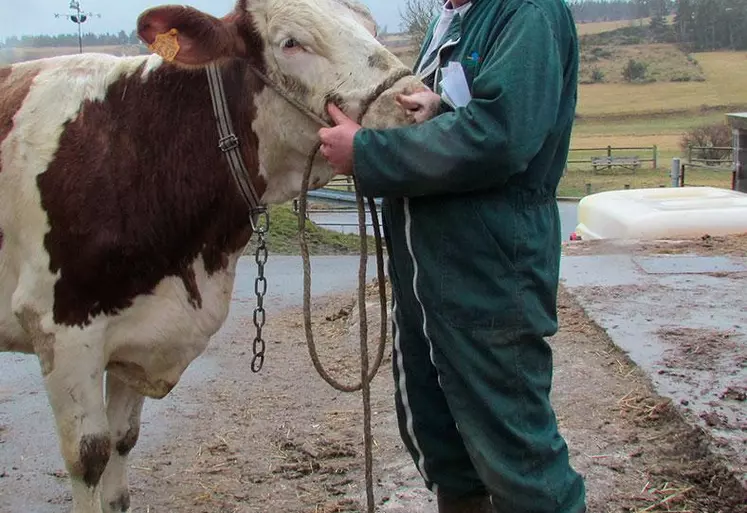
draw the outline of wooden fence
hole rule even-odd
[[[569,157],[566,164],[566,171],[572,165],[584,164],[596,168],[601,167],[610,170],[614,167],[638,167],[638,163],[646,163],[650,162],[653,169],[656,169],[658,165],[658,150],[657,145],[636,147],[616,147],[609,145],[605,147],[579,148],[571,148],[569,152]],[[578,154],[585,155],[583,158]]]
[[[691,167],[705,167],[710,168],[714,167],[723,169],[727,168],[731,169],[734,161],[734,149],[730,147],[692,146],[688,146],[688,151],[687,164]]]

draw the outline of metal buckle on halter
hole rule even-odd
[[[224,153],[236,149],[239,145],[239,141],[237,137],[233,134],[229,134],[229,135],[220,139],[218,146]]]

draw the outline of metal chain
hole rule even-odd
[[[269,230],[269,212],[265,206],[258,211],[258,215],[256,220],[252,216],[252,228],[257,235],[259,242],[255,254],[255,260],[257,265],[258,271],[255,281],[255,292],[257,299],[257,305],[254,310],[253,315],[253,320],[256,330],[256,334],[253,344],[253,356],[251,368],[254,373],[258,373],[262,368],[265,358],[265,349],[266,345],[262,335],[262,330],[265,324],[266,318],[266,314],[263,303],[265,295],[267,291],[267,281],[264,275],[264,270],[268,257],[268,252],[266,244],[266,236]]]

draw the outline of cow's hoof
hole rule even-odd
[[[109,501],[104,510],[107,513],[131,513],[130,506],[130,497],[129,492],[125,491],[120,494],[116,499]]]

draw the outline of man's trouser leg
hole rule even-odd
[[[565,442],[559,433],[549,398],[552,375],[552,356],[550,348],[541,337],[511,335],[497,330],[459,330],[430,312],[424,320],[418,301],[405,289],[395,305],[394,320],[394,371],[397,411],[402,437],[428,487],[453,497],[479,493],[487,487],[497,513],[580,513],[584,511],[585,491],[582,479],[570,466]]]

